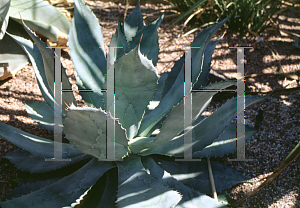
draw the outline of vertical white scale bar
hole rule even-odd
[[[242,109],[241,111],[237,113],[237,133],[236,131],[237,139],[237,159],[229,159],[229,161],[252,161],[252,159],[245,159],[245,121],[244,117],[245,105],[245,91],[244,70],[244,49],[247,48],[253,48],[251,47],[229,47],[232,48],[237,48],[237,109]]]
[[[115,48],[113,47],[109,47],[109,50],[107,56],[107,96],[106,111],[111,113],[112,117],[115,117],[115,113],[114,108],[115,110],[114,90],[114,52]],[[115,148],[114,150],[115,144],[115,124],[114,119],[108,116],[107,119],[107,160],[115,160]],[[113,104],[113,108],[111,112],[108,108],[111,104],[112,102]]]
[[[107,146],[106,153],[106,159],[101,159],[101,158],[98,160],[105,161],[124,161],[121,159],[115,159],[115,106],[115,83],[114,62],[116,55],[116,48],[121,48],[123,47],[118,47],[110,46],[109,49],[107,56],[107,92],[106,97],[107,95],[106,104],[106,113],[107,111],[109,115],[110,113],[113,118],[111,118],[108,114],[107,119],[107,125],[106,127],[107,139],[106,148]],[[113,103],[113,107],[109,109],[109,107],[112,103]]]
[[[191,61],[192,55],[191,57],[192,52],[190,47],[190,49],[186,49],[185,54],[185,73],[184,94],[184,159],[191,160],[192,158],[192,132],[188,127],[192,125],[192,94],[191,92],[192,88],[191,69],[192,71]]]
[[[192,136],[192,48],[187,48],[185,52],[185,64],[184,85],[184,159],[174,159],[177,161],[201,161],[201,159],[193,159],[192,156],[192,143],[193,145]]]
[[[54,101],[55,99],[54,108],[54,158],[52,159],[45,159],[45,161],[71,161],[71,159],[62,159],[62,79],[61,62],[60,57],[61,59],[61,47],[54,47],[55,49],[54,58],[55,62],[54,89]]]

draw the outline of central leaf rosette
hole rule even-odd
[[[66,136],[76,148],[83,152],[94,156],[100,159],[106,159],[107,142],[115,142],[115,158],[119,159],[127,155],[128,151],[128,141],[136,136],[142,119],[148,104],[153,99],[157,86],[159,77],[156,69],[151,61],[141,54],[140,49],[140,44],[127,54],[116,60],[113,66],[108,69],[115,73],[106,73],[113,76],[114,82],[114,87],[115,101],[108,103],[107,95],[103,97],[106,111],[90,107],[86,108],[81,108],[72,106],[68,109],[67,116],[65,120],[64,129]],[[113,119],[115,123],[115,138],[109,138],[106,133],[108,122],[106,122],[107,118]],[[115,112],[115,118],[111,116]],[[107,81],[102,85],[106,86]],[[111,79],[107,78],[108,82]]]

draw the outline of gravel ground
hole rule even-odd
[[[243,183],[231,188],[228,192],[234,200],[238,200],[262,183],[263,179],[277,169],[286,157],[299,141],[300,129],[300,89],[276,91],[266,99],[245,109],[245,123],[254,127],[256,115],[260,109],[264,111],[264,116],[259,131],[255,133],[245,149],[247,159],[255,159],[250,162],[230,162],[227,160],[236,158],[236,154],[227,155],[218,160],[235,168],[254,181],[254,183]],[[254,44],[257,38],[247,34],[227,33],[216,47],[211,65],[213,72],[228,79],[236,77],[236,51],[228,46],[255,46],[254,49],[245,49],[245,71],[247,75],[278,72],[280,68],[278,60],[280,60],[283,72],[300,75],[300,50],[292,47],[293,38],[280,36],[278,32],[270,30],[262,34],[266,41],[279,53],[277,60],[266,46],[261,42]],[[32,68],[30,64],[25,67],[12,79],[0,83],[0,121],[35,135],[43,137],[48,137],[54,134],[38,126],[27,114],[23,102],[43,100]],[[293,161],[281,174],[263,189],[239,206],[244,207],[263,207],[274,208],[281,207],[285,208],[300,207],[299,199],[300,163],[300,157]],[[166,10],[166,16],[161,25],[159,32],[160,53],[157,68],[159,72],[168,71],[184,52],[184,46],[189,46],[194,37],[195,33],[182,39],[173,41],[180,32],[181,26],[176,26],[168,30],[164,30],[172,20],[170,6],[162,5],[155,6],[146,4],[145,6],[141,6],[143,15],[147,24],[157,18],[160,10]],[[99,19],[103,31],[104,41],[107,46],[117,26],[118,8],[116,4],[96,1],[86,1]],[[252,92],[271,91],[275,89],[285,89],[299,87],[299,79],[289,79],[279,76],[273,77],[264,75],[260,77],[246,78],[246,85]],[[17,184],[13,181],[17,176],[18,171],[8,160],[0,158],[0,198],[5,196]],[[279,20],[280,28],[300,34],[300,13],[289,12],[282,15]],[[62,62],[73,85],[75,87],[74,69],[66,50],[63,54]],[[6,140],[0,137],[0,156],[17,148]],[[208,115],[226,101],[221,101],[214,100],[204,114]],[[225,28],[216,35],[220,37],[223,33]],[[121,5],[121,13],[126,9]],[[80,101],[80,96],[76,94],[76,99]],[[134,7],[129,7],[130,14]]]

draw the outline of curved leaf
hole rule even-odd
[[[142,37],[141,44],[140,42],[140,47],[141,53],[145,55],[149,60],[152,60],[154,66],[156,66],[157,65],[159,49],[158,36],[158,28],[163,19],[164,15],[163,15],[156,20],[145,27],[141,30],[137,32],[136,37],[135,35],[130,43],[130,48],[135,48],[138,44],[140,40],[141,36]]]
[[[100,159],[106,159],[106,155],[107,145],[106,139],[111,142],[115,142],[115,158],[119,159],[126,155],[128,151],[128,139],[127,141],[125,130],[116,119],[113,118],[110,113],[106,113],[106,112],[100,109],[92,108],[88,107],[78,108],[71,106],[68,111],[65,119],[64,130],[66,137],[76,148],[84,153],[92,155]],[[113,119],[115,124],[115,138],[109,138],[106,134],[106,126],[107,128],[106,119]]]
[[[6,195],[6,200],[10,200],[14,198],[20,197],[23,195],[25,195],[34,191],[36,191],[47,186],[56,182],[62,178],[50,178],[52,179],[48,179],[35,182],[31,183],[27,183],[23,184],[12,190],[12,191],[10,194]]]
[[[37,136],[32,135],[26,132],[20,130],[16,128],[0,122],[0,135],[21,148],[34,154],[41,156],[45,158],[54,158],[54,142]],[[82,153],[68,144],[62,143],[62,158],[65,159],[74,157],[82,155]]]
[[[39,69],[40,73],[44,73],[40,71],[44,71],[46,77],[48,82],[48,84],[52,92],[53,94],[54,92],[54,85],[55,81],[54,78],[55,70],[54,61],[54,57],[58,55],[51,50],[53,49],[48,48],[47,45],[36,36],[34,34],[25,24],[23,24],[24,28],[37,46],[42,56],[44,67],[38,68]],[[72,103],[77,104],[75,98],[73,94],[73,91],[69,92],[70,91],[62,93],[61,98],[62,96],[62,108],[64,109],[68,106],[64,103],[66,103],[70,105]],[[60,64],[61,68],[61,77],[62,89],[72,89],[72,86],[69,81],[64,68]]]
[[[141,158],[135,155],[133,155],[121,162],[116,162],[118,167],[118,181],[119,185],[117,197],[117,203],[118,207],[127,208],[145,207],[154,208],[160,208],[173,207],[182,199],[179,193],[168,188],[162,185],[157,182],[145,171],[141,162]]]
[[[154,141],[150,144],[149,143],[149,147],[156,147],[166,143],[170,141],[179,133],[184,129],[184,114],[185,110],[184,108],[185,106],[184,101],[181,101],[171,112],[163,123],[162,127],[160,128],[160,132],[156,137]],[[192,94],[192,113],[193,117],[197,115],[200,115],[205,109],[207,102],[209,102],[213,96],[218,92],[216,91],[212,91],[210,92],[197,92]],[[203,89],[207,90],[212,89],[223,89],[236,83],[235,81],[229,81],[227,82],[219,82],[203,88]]]
[[[169,90],[165,91],[165,95],[162,99],[159,105],[150,113],[148,115],[142,122],[139,131],[138,136],[146,136],[155,124],[162,119],[165,114],[175,106],[183,99],[184,95],[184,69],[183,60],[179,60],[178,64],[182,62],[182,66],[178,65],[176,67],[177,69],[175,73],[177,76],[175,75],[176,78]],[[193,86],[196,82],[202,70],[203,59],[204,51],[207,45],[212,37],[217,31],[230,17],[230,16],[225,19],[217,24],[203,30],[196,36],[194,40],[191,44],[191,47],[198,47],[193,49],[192,58],[194,60],[192,63],[192,80]],[[166,81],[169,79],[167,77]]]
[[[17,22],[21,24],[22,24],[22,21],[31,29],[36,33],[44,36],[50,40],[56,42],[58,41],[58,35],[60,31],[55,27],[51,25],[49,25],[45,23],[33,20],[23,20],[12,17],[10,17],[10,19],[14,19]]]
[[[62,168],[73,164],[85,159],[92,158],[88,155],[83,155],[77,156],[71,159],[71,161],[57,161],[53,162],[45,161],[44,157],[37,156],[29,152],[19,149],[17,149],[4,155],[3,157],[9,159],[18,169],[32,173],[43,173],[54,170]]]
[[[7,71],[2,67],[0,67],[0,80],[3,80],[14,75],[21,69],[29,62],[27,56],[27,55],[19,44],[8,34],[6,34],[0,42],[0,57],[1,63],[8,63]]]
[[[174,162],[165,160],[155,157],[155,161],[159,164],[160,167],[171,174],[175,179],[181,183],[202,193],[210,194],[212,193],[209,176],[208,168],[206,160],[202,160],[195,165],[195,161]],[[240,182],[248,180],[248,178],[231,167],[217,162],[215,161],[211,161],[211,165],[216,188],[216,192],[220,192],[226,189],[230,188]]]
[[[133,11],[125,20],[123,25],[124,31],[125,36],[127,41],[130,42],[135,35],[136,37],[136,33],[140,30],[144,28],[144,21],[142,15],[141,16],[140,2],[138,2],[138,3]]]
[[[201,151],[200,151],[193,153],[193,157],[201,158],[204,157],[217,157],[232,153],[236,151],[237,150],[236,145],[236,139],[237,141],[236,135],[236,131],[237,131],[236,127],[236,123],[230,123],[230,125],[229,126],[225,128],[224,133],[220,134],[219,138],[215,140],[212,144],[206,147]],[[247,125],[245,125],[245,142],[248,142],[256,131],[255,129],[250,127]]]
[[[46,187],[39,190],[23,196],[1,203],[2,208],[18,208],[22,207],[31,208],[38,208],[42,207],[45,208],[62,207],[70,204],[78,198],[89,188],[108,170],[115,166],[111,163],[98,161],[94,158],[81,168],[70,175]]]
[[[127,54],[126,54],[115,62],[115,117],[121,119],[119,121],[126,130],[127,136],[129,140],[133,138],[137,133],[141,121],[146,108],[149,103],[153,98],[156,91],[158,76],[156,68],[153,66],[152,62],[142,55],[140,52],[139,45],[137,47]],[[109,103],[106,109],[107,111],[114,112],[114,103]]]
[[[214,140],[218,138],[219,136],[230,123],[236,114],[242,110],[241,106],[237,106],[240,108],[237,108],[236,102],[236,98],[232,98],[223,105],[211,115],[202,120],[190,129],[191,132],[192,130],[193,152],[200,151],[207,146],[211,144]],[[157,147],[144,150],[139,155],[145,156],[151,154],[159,154],[178,157],[183,157],[184,151],[184,134],[175,137],[169,142]],[[260,101],[268,97],[269,95],[264,96],[245,96],[245,107]]]
[[[68,34],[70,26],[70,21],[59,11],[54,7],[47,2],[42,0],[11,0],[11,6],[9,15],[17,19],[23,18],[21,19],[31,21],[39,28],[39,23],[44,29],[43,31],[39,30],[39,33],[44,36],[50,38],[55,41],[58,41],[57,32],[55,32],[51,35],[50,33],[53,28],[56,28],[64,34]],[[48,26],[48,31],[47,29]]]
[[[43,102],[35,101],[33,102],[26,102],[25,104],[26,110],[29,116],[42,127],[50,131],[54,132],[54,112],[47,103]],[[63,117],[63,121],[64,123],[64,119]]]
[[[30,41],[20,37],[13,35],[11,35],[21,46],[27,54],[32,64],[38,84],[42,94],[46,102],[50,107],[53,111],[54,109],[54,104],[57,104],[56,103],[53,98],[53,94],[49,86],[46,76],[44,68],[44,65],[42,56],[36,44],[34,44]]]
[[[205,49],[204,53],[204,57],[202,69],[201,73],[196,83],[194,84],[193,89],[193,90],[201,88],[202,86],[206,86],[208,79],[209,74],[211,67],[210,68],[211,63],[212,55],[214,51],[216,46],[222,38],[220,38],[215,41],[209,42]]]
[[[152,157],[143,157],[142,160],[143,165],[148,173],[150,172],[150,174],[158,183],[162,184],[166,187],[172,188],[173,190],[177,191],[182,194],[182,198],[175,208],[189,208],[193,207],[202,208],[213,208],[226,207],[225,205],[219,202],[218,202],[214,199],[191,188],[178,181],[169,173],[163,169],[156,163]]]
[[[74,67],[77,72],[79,77],[82,81],[83,86],[85,89],[98,90],[93,92],[86,92],[90,98],[94,106],[98,108],[103,107],[102,98],[103,100],[103,95],[101,91],[102,85],[105,81],[106,67],[106,62],[104,45],[102,31],[101,27],[98,22],[98,20],[89,8],[85,4],[82,0],[74,0],[75,6],[74,14],[70,31],[69,36],[69,40],[68,45],[70,49],[70,55],[73,61]]]
[[[129,53],[130,52],[130,48],[125,36],[124,32],[124,28],[122,26],[120,18],[118,20],[118,26],[115,33],[113,35],[111,39],[110,45],[108,46],[113,47],[118,47],[116,48],[115,48],[116,56],[114,56],[114,61],[117,59],[122,57],[125,53]]]

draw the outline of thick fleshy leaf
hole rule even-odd
[[[48,2],[41,0],[11,0],[11,6],[9,14],[13,18],[26,20],[31,22],[29,26],[35,27],[35,31],[53,41],[57,41],[60,32],[65,33],[63,34],[68,34],[70,26],[70,21],[59,11],[55,7],[51,6]]]
[[[154,66],[156,66],[157,65],[159,49],[158,36],[158,28],[163,19],[164,15],[162,15],[162,16],[142,29],[143,30],[138,31],[135,37],[134,36],[132,40],[130,43],[130,48],[135,48],[138,44],[140,40],[141,36],[142,37],[141,44],[140,42],[141,53],[145,55],[149,60],[152,60]]]
[[[93,159],[81,168],[70,175],[42,189],[20,197],[12,200],[1,203],[2,208],[18,208],[22,207],[35,208],[39,208],[41,207],[46,208],[61,207],[69,205],[77,199],[99,179],[105,172],[114,167],[115,166],[111,163],[101,161],[97,161],[94,157]]]
[[[37,156],[29,152],[19,149],[13,151],[8,153],[4,156],[3,157],[8,159],[19,169],[23,171],[25,171],[33,173],[43,173],[54,170],[62,168],[73,164],[85,159],[91,158],[91,156],[87,155],[82,155],[72,158],[71,161],[56,161],[54,162],[50,161],[45,161],[44,157]]]
[[[48,82],[48,84],[52,92],[53,94],[54,92],[54,87],[55,79],[54,81],[55,68],[54,57],[58,55],[51,50],[53,49],[48,48],[46,44],[42,41],[24,24],[24,28],[37,46],[42,56],[42,58],[44,66],[43,68],[38,68],[39,71],[44,71]],[[74,96],[72,91],[70,91],[62,93],[61,98],[62,96],[62,108],[64,109],[68,106],[64,103],[66,103],[69,105],[72,103],[76,105],[77,104]],[[63,68],[61,64],[61,77],[62,89],[72,90],[72,86],[69,81],[64,68]]]
[[[167,77],[167,72],[163,72],[165,73],[161,73],[160,76],[159,80],[158,81],[157,91],[156,92],[153,100],[156,101],[160,101],[161,99],[163,88],[165,81]]]
[[[91,94],[88,92],[84,92],[85,88],[82,81],[81,80],[78,75],[76,71],[75,70],[74,74],[76,81],[76,85],[78,86],[79,94],[81,95],[83,100],[84,100],[84,103],[90,107],[96,107],[93,104],[93,103],[89,95]]]
[[[42,127],[50,131],[54,132],[54,112],[47,103],[43,102],[35,101],[33,102],[26,102],[25,104],[26,110],[29,116]],[[64,123],[64,118],[62,118],[62,123]]]
[[[121,162],[116,162],[118,167],[118,181],[119,185],[117,197],[117,203],[118,207],[127,208],[145,207],[154,208],[160,208],[173,207],[182,199],[179,193],[168,188],[155,181],[155,179],[146,172],[141,162],[141,157],[133,155]]]
[[[160,167],[169,173],[178,181],[189,187],[193,188],[201,193],[212,194],[211,186],[210,182],[207,162],[206,160],[202,160],[198,162],[190,161],[185,161],[181,162],[169,161],[165,160],[155,157],[154,160],[158,163]],[[220,192],[233,186],[240,182],[248,180],[248,178],[231,167],[223,164],[221,164],[215,161],[211,161],[211,165],[215,184],[217,192]]]
[[[150,147],[156,147],[166,143],[170,141],[179,133],[184,129],[184,118],[185,106],[184,101],[181,101],[180,104],[175,107],[163,123],[162,127],[160,128],[160,132],[156,137],[154,141],[150,144]],[[192,93],[192,116],[194,117],[201,114],[205,109],[207,102],[211,100],[211,98],[218,92],[216,91],[213,91],[209,92],[200,92]],[[229,81],[227,82],[219,82],[203,88],[203,89],[207,90],[212,89],[223,89],[236,83],[235,81]]]
[[[74,0],[75,6],[74,14],[70,31],[69,36],[69,40],[68,45],[70,49],[70,55],[72,59],[74,66],[83,85],[82,85],[85,89],[98,90],[93,92],[86,92],[90,98],[94,106],[98,108],[103,106],[102,100],[103,98],[103,94],[100,90],[102,89],[102,85],[105,81],[106,67],[106,62],[104,45],[102,31],[101,27],[98,22],[98,20],[89,8],[85,4],[82,0]]]
[[[91,155],[100,159],[106,159],[106,155],[107,145],[106,139],[111,142],[115,142],[115,159],[119,159],[126,155],[128,151],[128,139],[127,141],[125,130],[116,119],[112,117],[110,113],[107,113],[103,110],[89,107],[78,108],[71,105],[67,112],[67,116],[65,119],[64,130],[66,137],[76,148],[84,153]],[[106,123],[107,119],[113,119],[115,124],[115,138],[109,138],[106,133],[107,127]]]
[[[21,46],[27,54],[32,64],[38,84],[42,94],[46,102],[50,107],[53,111],[54,109],[54,104],[55,102],[53,98],[53,94],[49,86],[46,76],[44,68],[44,65],[42,56],[36,44],[34,44],[30,41],[20,37],[13,35],[11,35]]]
[[[43,156],[41,157],[48,158],[54,158],[54,142],[50,140],[35,136],[28,133],[20,130],[16,128],[0,122],[0,135],[19,147],[36,155]],[[63,159],[70,158],[82,155],[82,153],[68,144],[62,143],[62,157]]]
[[[161,99],[159,100],[162,100],[167,93],[168,93],[174,84],[179,74],[184,66],[185,58],[185,54],[183,54],[183,56],[177,61],[175,63],[171,71],[169,72],[167,72],[167,77],[164,82],[162,92]]]
[[[0,80],[3,80],[10,77],[15,74],[21,69],[29,62],[28,58],[26,54],[22,48],[10,35],[6,34],[0,42],[0,57],[1,63],[8,63],[7,71],[3,68],[5,67],[0,67]]]
[[[56,182],[62,178],[60,177],[58,178],[54,178],[43,180],[42,180],[35,182],[31,183],[27,183],[23,184],[12,190],[12,191],[10,194],[6,195],[6,200],[11,200],[11,199],[20,197],[23,195],[25,195],[34,191],[36,191],[47,186]]]
[[[56,27],[46,24],[45,23],[32,20],[23,20],[11,17],[10,16],[10,20],[13,19],[20,24],[22,24],[22,21],[32,30],[36,33],[44,36],[50,40],[56,42],[57,42],[59,38],[60,32]]]
[[[103,175],[101,177],[83,196],[80,196],[80,199],[77,199],[75,204],[74,202],[70,207],[68,206],[63,208],[73,208],[71,207],[80,208],[117,208],[116,204],[117,196],[116,198],[118,187],[118,181],[117,179],[118,175],[117,168],[113,168],[109,170]]]
[[[193,207],[202,208],[213,208],[226,207],[225,205],[219,202],[218,202],[214,199],[191,188],[178,181],[169,173],[163,169],[156,163],[152,157],[143,157],[142,160],[143,165],[148,173],[159,183],[163,185],[181,193],[182,197],[181,201],[179,203],[175,208],[189,208]]]
[[[122,57],[115,62],[115,117],[120,119],[119,121],[126,130],[127,136],[131,140],[137,133],[141,121],[146,108],[149,103],[153,98],[156,91],[158,76],[156,68],[153,66],[152,62],[142,55],[140,52],[139,45],[128,54],[127,54]],[[114,112],[114,103],[109,103],[109,106],[107,107],[107,111]]]
[[[21,24],[17,22],[14,18],[10,18],[9,21],[8,28],[7,26],[6,32],[12,35],[18,36],[23,38],[28,39],[30,40],[31,38],[30,37],[24,28],[22,22]]]
[[[236,127],[236,123],[230,123],[230,124],[227,128],[226,126],[224,133],[221,134],[218,139],[217,139],[210,145],[206,147],[201,151],[200,151],[193,153],[193,157],[197,158],[208,157],[217,157],[232,153],[236,151],[237,150],[236,145],[236,131],[237,131]],[[256,131],[255,129],[250,127],[247,124],[245,127],[245,143],[246,143],[250,140],[252,136]]]
[[[10,4],[11,0],[2,0],[0,3],[0,40],[2,40],[5,34],[7,26],[8,26],[9,17],[8,12],[9,12]]]
[[[176,81],[172,82],[173,84],[168,91],[165,91],[165,95],[161,101],[158,107],[148,114],[142,122],[139,131],[138,136],[146,136],[155,124],[160,121],[167,112],[175,106],[183,99],[184,95],[184,67],[183,60],[179,60],[178,64],[182,62],[182,65],[174,65],[177,69],[175,73]],[[193,61],[192,62],[192,81],[193,85],[196,83],[202,69],[204,51],[207,45],[212,37],[218,30],[230,17],[230,16],[225,19],[217,24],[214,25],[202,31],[196,36],[194,40],[191,44],[191,47],[199,47],[197,48],[193,48],[192,57]]]
[[[214,51],[216,46],[222,38],[221,38],[211,42],[206,46],[204,53],[204,57],[202,69],[201,73],[196,83],[194,85],[192,90],[199,89],[203,86],[206,86],[208,79],[209,74],[211,67],[210,68],[211,64],[212,55]]]
[[[242,110],[241,106],[236,106],[236,98],[232,98],[223,105],[211,115],[202,120],[190,129],[189,131],[192,131],[193,152],[202,151],[206,146],[211,145],[213,141],[219,137],[219,136],[230,123],[236,114]],[[170,156],[183,157],[184,151],[184,134],[182,134],[173,138],[171,141],[155,148],[146,150],[139,154],[143,156],[151,154],[161,154]],[[246,96],[245,103],[245,107],[265,99],[268,95],[266,96]]]
[[[144,21],[142,15],[141,16],[140,2],[138,2],[138,3],[133,11],[125,20],[123,25],[124,29],[125,36],[127,41],[130,42],[134,36],[135,36],[138,31],[144,28]]]
[[[109,46],[111,47],[115,47],[115,51],[116,55],[114,58],[114,62],[117,59],[122,57],[125,53],[129,53],[130,52],[130,48],[125,36],[124,31],[124,29],[121,22],[120,17],[118,20],[118,26],[115,33],[113,35]]]

